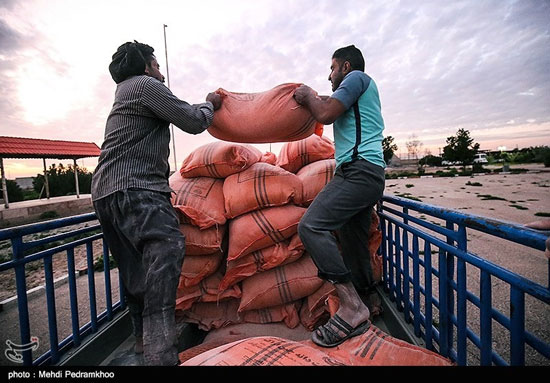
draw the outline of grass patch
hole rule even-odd
[[[42,219],[51,219],[58,218],[59,216],[59,214],[55,211],[51,210],[53,211],[47,211],[41,214],[40,214],[39,218]]]
[[[523,210],[527,210],[529,209],[525,207],[520,205],[514,204],[508,206],[513,207],[517,208],[515,209]]]
[[[538,212],[534,214],[535,216],[544,217],[550,217],[550,213],[546,212]]]
[[[416,201],[422,202],[423,201],[419,198],[413,196],[409,193],[400,193],[402,194],[397,194],[398,197],[400,197]]]
[[[414,184],[406,184],[405,186],[406,188],[410,188],[414,187]]]
[[[483,200],[501,200],[506,201],[506,199],[499,197],[487,194],[480,194],[476,196],[480,198]]]
[[[104,258],[102,255],[101,257],[97,259],[93,266],[94,271],[104,271]],[[118,266],[114,258],[113,258],[110,254],[108,258],[109,260],[109,269],[113,269],[118,267]]]
[[[468,186],[474,186],[479,187],[484,186],[481,183],[477,182],[471,182],[469,181],[465,184]]]

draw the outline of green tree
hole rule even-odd
[[[23,201],[24,199],[24,194],[22,190],[18,184],[15,181],[11,180],[6,180],[6,184],[8,196],[8,201],[11,202],[16,202]]]
[[[61,163],[56,166],[52,164],[47,171],[50,194],[50,196],[62,196],[76,194],[74,170],[74,165],[69,165],[66,167]],[[77,167],[78,171],[79,191],[84,194],[89,194],[91,190],[91,183],[92,173],[88,172],[86,168]],[[42,174],[38,174],[33,180],[33,189],[39,194],[44,184],[44,177]]]
[[[442,158],[440,157],[429,154],[420,159],[419,161],[419,165],[437,166],[441,166]]]
[[[462,128],[458,130],[456,135],[448,137],[446,141],[447,145],[443,148],[443,159],[448,161],[461,163],[464,171],[466,165],[472,163],[475,156],[479,149],[479,143],[474,143],[474,139],[470,137],[470,132]]]
[[[398,150],[398,146],[394,143],[394,139],[392,136],[388,136],[383,139],[382,144],[383,151],[384,161],[388,164],[396,151]]]

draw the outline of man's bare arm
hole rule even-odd
[[[345,107],[341,102],[328,96],[318,96],[314,90],[307,86],[303,85],[296,90],[294,97],[298,103],[305,106],[309,109],[316,121],[328,125],[332,124],[337,118],[345,112]]]

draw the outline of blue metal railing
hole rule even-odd
[[[522,245],[533,250],[544,251],[548,233],[537,232],[515,224],[462,213],[397,197],[385,196],[378,208],[382,232],[383,280],[385,290],[403,313],[405,320],[412,324],[415,334],[424,340],[426,347],[448,357],[459,365],[466,365],[472,347],[477,349],[480,365],[524,365],[526,344],[550,362],[550,344],[525,329],[526,296],[530,296],[542,305],[544,311],[548,312],[550,301],[550,282],[545,286],[536,283],[468,251],[467,229],[471,229]],[[497,280],[510,288],[509,315],[505,315],[493,307],[493,283]],[[509,362],[493,348],[494,321],[509,332]],[[468,305],[474,305],[480,313],[479,318],[468,314]],[[479,272],[479,286],[466,286],[469,280],[476,277]],[[428,221],[421,215],[442,220],[444,226]],[[541,328],[548,328],[548,322],[540,323]],[[547,272],[550,279],[550,260]],[[477,320],[477,326],[470,323]]]
[[[23,365],[41,365],[56,364],[64,353],[71,349],[79,346],[86,335],[97,332],[100,325],[105,322],[112,320],[115,313],[124,309],[126,305],[123,296],[122,284],[119,278],[119,300],[113,304],[111,286],[108,248],[103,240],[103,256],[105,287],[106,308],[102,313],[97,314],[95,279],[93,253],[93,242],[104,239],[99,222],[90,226],[69,231],[64,233],[51,235],[41,239],[25,241],[25,236],[97,220],[95,213],[91,213],[0,230],[0,241],[11,240],[13,259],[0,265],[0,272],[11,269],[15,271],[20,338],[21,346],[31,343],[31,337],[25,271],[25,266],[32,261],[42,260],[44,265],[45,287],[48,321],[50,350],[34,359],[30,349],[22,351]],[[54,290],[53,267],[53,256],[66,251],[72,334],[59,342],[58,337],[58,326],[56,316],[56,303]],[[82,245],[86,245],[86,252],[90,321],[81,327],[79,320],[79,304],[77,292],[74,248]],[[67,242],[56,246],[57,241]],[[38,246],[47,248],[36,251]]]

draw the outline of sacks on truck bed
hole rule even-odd
[[[231,343],[214,348],[185,361],[181,366],[334,366],[343,364],[337,360],[330,357],[324,352],[299,342],[276,337],[264,336],[266,337],[254,337],[236,341]]]
[[[320,288],[323,282],[317,275],[318,271],[310,256],[305,253],[301,258],[294,262],[281,266],[275,268],[271,270],[256,274],[243,280],[241,302],[239,308],[239,312],[280,305],[301,299],[311,294]]]
[[[226,299],[235,298],[240,298],[242,293],[240,287],[237,285],[232,286],[222,292],[219,291],[219,284],[222,278],[221,270],[217,270],[215,273],[204,279],[198,284],[190,287],[178,286],[176,298],[176,310],[188,310],[195,302],[219,302]]]
[[[178,316],[182,317],[187,322],[197,324],[200,329],[207,331],[220,328],[234,324],[245,323],[252,323],[261,324],[283,322],[289,328],[295,328],[300,324],[299,311],[301,305],[300,301],[282,305],[256,310],[252,310],[242,313],[238,313],[239,300],[231,298],[220,302],[194,303],[190,309],[178,312]]]
[[[284,205],[291,202],[301,202],[302,198],[302,182],[296,175],[276,166],[265,163],[259,162],[254,164],[245,170],[227,177],[223,184],[223,194],[225,202],[225,214],[227,218],[233,218],[248,212],[268,207]]]
[[[336,163],[334,159],[326,159],[313,162],[301,168],[296,174],[298,178],[302,181],[303,188],[302,189],[302,199],[301,206],[309,206],[319,192],[323,189],[325,185],[333,179],[335,170],[335,165]]]
[[[319,365],[364,366],[451,366],[455,365],[449,360],[436,353],[394,338],[372,325],[364,334],[352,338],[333,348],[323,348],[316,345],[310,340],[300,341],[294,341],[272,336],[253,337],[236,341],[211,349],[185,361],[182,366],[198,365],[209,366],[219,365],[236,366],[248,365],[265,366],[269,365],[286,366]]]
[[[266,208],[254,211],[240,216],[229,221],[229,239],[228,262],[255,251],[267,247],[276,243],[282,242],[297,233],[297,226],[306,209],[304,208],[292,205],[285,205],[283,206]]]
[[[334,158],[334,153],[335,151],[333,142],[328,138],[324,136],[319,137],[314,135],[299,141],[285,143],[281,149],[278,157],[277,158],[277,165],[288,171],[295,173],[306,165],[316,161]]]
[[[182,178],[179,174],[175,173],[169,179],[170,187],[177,193],[172,195],[171,200],[172,205],[180,214],[180,223],[190,223],[203,229],[216,225],[222,225],[226,222],[224,206],[223,187],[223,180],[208,177]]]
[[[333,284],[325,281],[322,286],[310,295],[304,298],[304,302],[300,310],[300,321],[303,326],[310,331],[311,331],[319,325],[325,323],[331,316],[335,314],[339,306],[339,299],[336,293],[336,290]]]
[[[184,288],[194,286],[198,284],[207,277],[215,273],[219,268],[223,258],[223,252],[219,252],[208,255],[190,255],[186,254],[182,265],[182,269],[180,274],[179,287]]]
[[[226,231],[227,225],[216,225],[202,230],[198,227],[190,224],[180,224],[180,231],[185,235],[185,255],[199,255],[212,254],[222,250],[222,243]]]
[[[273,161],[272,156],[266,154],[264,155],[256,148],[251,145],[240,144],[224,142],[215,142],[201,146],[188,155],[181,165],[180,172],[181,176],[185,178],[201,177],[224,178],[232,174],[242,171],[263,158],[267,161]]]
[[[325,349],[316,345],[310,340],[301,342],[319,350],[325,350],[327,354],[347,365],[352,366],[452,366],[453,364],[450,360],[434,352],[393,337],[372,325],[364,334],[351,338],[340,345],[330,349]]]
[[[304,249],[298,234],[295,234],[291,240],[287,240],[262,249],[257,250],[251,253],[228,262],[224,276],[219,287],[221,291],[244,279],[260,272],[266,271],[278,266],[295,261],[302,256]]]
[[[230,92],[221,88],[216,91],[221,96],[223,101],[221,107],[215,113],[212,125],[208,128],[208,132],[213,136],[221,140],[234,142],[251,143],[266,143],[283,142],[299,140],[314,134],[322,135],[323,125],[315,121],[307,108],[299,105],[293,97],[295,90],[302,84],[286,83],[267,91],[258,93],[240,93]]]
[[[371,216],[371,222],[369,230],[369,240],[368,247],[371,258],[371,267],[373,272],[373,276],[374,282],[378,282],[382,281],[383,267],[383,262],[382,255],[378,254],[377,250],[378,250],[381,244],[382,240],[382,233],[379,227],[380,221],[377,211],[373,209]]]

